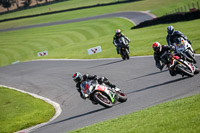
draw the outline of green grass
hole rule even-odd
[[[37,99],[27,94],[26,94],[13,90],[2,87],[0,87],[0,126],[1,124],[0,132],[3,133],[10,133],[12,132],[21,130],[47,121],[51,118],[52,118],[55,113],[55,109],[49,104],[39,99]]]
[[[167,34],[166,29],[169,24],[164,24],[143,28],[131,30],[130,29],[133,25],[131,22],[121,18],[111,18],[107,19],[101,19],[75,23],[59,25],[55,26],[43,27],[21,30],[6,32],[0,32],[0,66],[8,65],[16,61],[25,61],[35,59],[63,58],[68,59],[85,59],[100,58],[121,57],[116,54],[116,50],[112,42],[113,36],[117,28],[120,28],[124,34],[130,38],[132,42],[130,44],[131,56],[152,55],[153,53],[152,48],[152,43],[158,40],[161,44],[166,45],[166,36]],[[198,53],[200,53],[200,41],[199,34],[200,36],[199,26],[200,19],[196,20],[176,23],[171,24],[177,29],[184,33],[192,41],[194,50]],[[87,54],[87,49],[100,45],[103,51],[101,53],[90,55]],[[37,52],[45,51],[47,49],[49,55],[45,57],[37,57]]]
[[[66,12],[55,14],[43,16],[24,19],[12,21],[4,22],[0,23],[0,29],[4,29],[22,26],[29,25],[44,23],[73,19],[78,18],[82,18],[90,16],[94,16],[109,13],[125,11],[145,11],[149,10],[152,13],[158,16],[161,16],[177,8],[181,7],[186,6],[190,3],[198,1],[200,2],[200,0],[189,0],[191,1],[185,0],[143,0],[139,1],[131,1],[130,3],[126,3],[107,6],[98,7],[92,8],[73,11]],[[49,9],[50,6],[53,10],[58,10],[69,9],[75,7],[91,5],[98,3],[105,3],[114,2],[115,0],[102,1],[98,0],[91,1],[87,0],[83,2],[83,0],[71,0],[69,1],[63,2],[46,6],[35,8],[18,12],[14,12],[9,14],[1,15],[0,18],[1,20],[7,18],[11,18],[19,16],[23,16],[31,14],[36,14],[44,12]],[[125,0],[120,0],[123,1]]]
[[[73,23],[47,27],[37,28],[7,32],[0,33],[0,43],[1,41],[0,48],[0,66],[7,65],[18,60],[23,61],[27,60],[38,59],[37,53],[42,51],[47,50],[49,54],[46,58],[93,58],[110,57],[113,55],[105,51],[115,53],[115,49],[112,43],[112,39],[114,32],[115,34],[115,29],[120,28],[124,31],[129,30],[133,25],[131,22],[121,18],[114,18],[112,19],[106,19],[94,20],[86,22]],[[87,51],[88,48],[91,48],[100,44],[104,50],[103,54],[99,54],[95,56],[88,56]]]
[[[136,112],[103,122],[91,125],[87,127],[72,131],[72,132],[69,133],[110,133],[114,132],[123,133],[199,133],[200,131],[200,98],[200,94],[193,96],[161,104]]]

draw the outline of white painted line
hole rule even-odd
[[[26,91],[11,87],[3,85],[0,85],[0,87],[3,87],[15,90],[23,93],[28,94],[36,98],[38,98],[50,104],[55,108],[56,112],[54,116],[47,122],[42,123],[32,127],[15,132],[17,133],[27,133],[33,131],[33,130],[45,125],[57,118],[61,113],[62,112],[61,108],[59,104],[49,99],[38,95],[33,93],[27,92]]]

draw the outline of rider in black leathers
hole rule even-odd
[[[173,51],[175,50],[175,47],[174,46],[160,45],[160,43],[158,42],[154,42],[152,47],[154,51],[154,58],[157,69],[158,67],[162,72],[163,67],[168,64],[170,63],[170,56],[169,52],[170,50]],[[176,74],[177,73],[172,70],[170,68],[169,71],[171,76],[175,76]]]
[[[190,43],[191,44],[190,40],[188,40],[187,36],[186,36],[182,33],[179,31],[174,31],[174,27],[172,26],[168,26],[167,30],[168,34],[166,38],[168,45],[169,47],[170,45],[174,46],[174,43],[178,43],[178,38],[181,37],[185,40],[187,40],[189,44]],[[194,61],[192,60],[191,59],[184,56],[184,55],[180,53],[178,54],[175,50],[175,54],[179,56],[184,60],[186,60],[192,63]]]
[[[190,40],[188,40],[187,36],[185,36],[182,32],[178,31],[174,31],[174,27],[172,26],[168,26],[167,28],[167,32],[168,34],[166,38],[168,45],[168,46],[173,45],[174,45],[175,42],[176,44],[176,39],[180,37],[184,38],[184,40],[186,40],[191,44]]]
[[[82,75],[81,73],[77,72],[72,76],[72,77],[75,82],[76,82],[76,86],[77,90],[80,94],[80,97],[84,99],[86,99],[81,92],[81,86],[80,86],[83,81],[89,81],[87,80],[91,81],[94,80],[98,81],[99,84],[102,84],[103,83],[109,86],[110,86],[110,87],[115,89],[116,86],[115,85],[110,83],[108,79],[106,77],[102,77],[98,78],[97,75],[93,75],[87,74]]]
[[[120,49],[121,49],[120,45],[121,45],[119,40],[122,36],[123,37],[128,41],[129,44],[130,42],[131,41],[127,38],[129,37],[127,37],[123,34],[122,34],[120,29],[117,29],[115,34],[113,38],[113,44],[115,45],[117,52],[117,54],[120,54]],[[129,52],[129,46],[127,46],[128,50]]]

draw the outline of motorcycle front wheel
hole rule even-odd
[[[127,48],[126,49],[126,54],[125,52],[127,60],[129,60],[130,56],[129,58],[129,52]]]
[[[105,107],[108,108],[112,107],[112,105],[113,105],[111,101],[108,97],[109,96],[107,96],[103,93],[99,91],[97,91],[93,94],[93,98],[96,102]]]
[[[176,67],[176,71],[177,71],[182,74],[187,76],[192,77],[194,76],[194,73],[188,68],[187,67],[180,64],[179,63]]]
[[[118,101],[121,102],[126,102],[127,100],[127,95],[123,92],[120,90],[121,91],[116,91],[118,96]]]
[[[192,59],[193,63],[196,64],[196,61],[194,55],[191,50],[187,50],[185,54],[191,59]]]

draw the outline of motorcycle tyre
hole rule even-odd
[[[194,64],[196,64],[196,61],[194,56],[193,55],[192,51],[190,50],[189,49],[186,53],[187,56],[191,59],[192,59]]]
[[[121,50],[121,53],[120,53],[123,60],[127,59],[126,58],[125,54],[123,50]]]
[[[200,69],[195,65],[194,64],[195,68],[194,74],[198,74],[200,71]]]
[[[118,99],[119,102],[126,102],[127,100],[127,96],[124,92],[120,91],[117,91]]]
[[[94,100],[101,105],[107,108],[111,108],[113,104],[112,103],[110,99],[108,98],[109,97],[105,95],[105,94],[99,91],[95,91],[97,92],[94,92],[93,97]],[[103,94],[106,98],[107,97],[107,98],[110,102],[111,103],[106,103],[99,99],[97,95],[100,95],[97,93],[101,93],[102,96]]]
[[[184,69],[183,69],[181,64],[178,64],[176,67],[176,71],[180,72],[181,74],[191,77],[195,76],[194,75],[194,73],[189,72]]]
[[[129,52],[127,48],[126,49],[126,54],[125,52],[127,60],[129,60],[130,56],[129,58]]]

